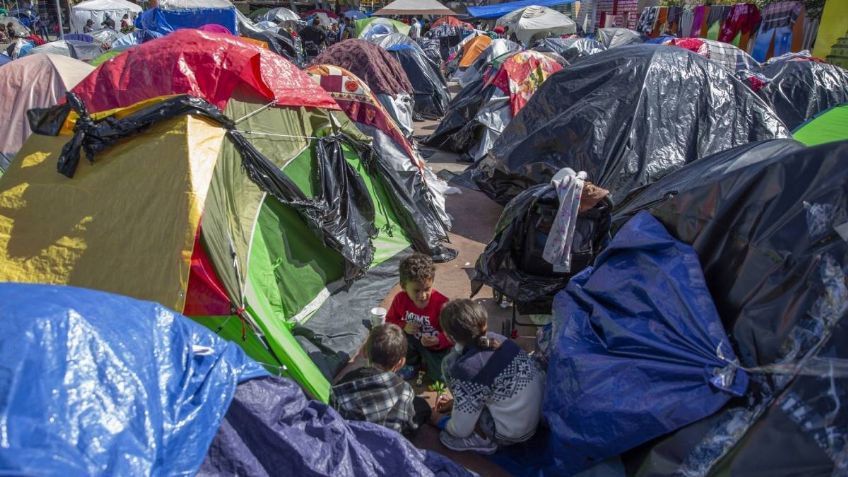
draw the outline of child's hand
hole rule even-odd
[[[452,411],[453,402],[453,398],[447,395],[443,395],[439,396],[436,402],[435,408],[437,412],[442,413],[446,413]]]
[[[413,335],[419,332],[419,327],[420,326],[413,322],[406,322],[406,323],[404,327],[404,332],[408,334]]]
[[[439,341],[437,337],[429,335],[423,335],[420,340],[421,344],[425,347],[431,347],[435,346],[439,344]]]

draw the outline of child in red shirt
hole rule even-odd
[[[421,253],[416,253],[401,261],[399,269],[400,283],[403,290],[395,296],[386,316],[386,321],[400,326],[406,334],[408,343],[407,352],[407,367],[400,372],[407,378],[414,374],[415,369],[423,364],[426,368],[428,377],[433,380],[442,380],[441,362],[454,345],[440,327],[439,317],[442,307],[449,301],[447,297],[432,288],[435,276],[435,267],[431,258]]]

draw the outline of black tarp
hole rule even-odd
[[[590,265],[607,240],[609,234],[611,203],[604,201],[587,211],[578,215],[571,252],[572,260],[570,273],[555,273],[552,266],[543,260],[542,253],[555,215],[559,206],[559,201],[555,188],[549,184],[542,184],[527,189],[507,204],[495,228],[494,236],[477,260],[472,281],[472,295],[478,293],[484,284],[489,286],[513,300],[521,313],[533,313],[550,314],[554,295],[567,285],[569,278]]]
[[[389,46],[386,49],[398,60],[405,72],[413,88],[415,101],[414,106],[414,113],[418,116],[428,119],[439,119],[445,115],[450,99],[447,87],[447,82],[439,70],[438,66],[432,62],[416,44],[398,44]]]
[[[484,127],[474,119],[482,107],[487,104],[498,88],[491,85],[486,86],[482,77],[463,88],[451,101],[448,106],[447,112],[435,131],[423,141],[427,146],[458,153],[465,153],[471,148],[478,136],[478,129]]]
[[[753,141],[788,136],[786,128],[764,101],[730,73],[706,59],[687,50],[654,45],[637,45],[618,48],[593,55],[548,78],[503,132],[487,156],[469,173],[490,198],[503,204],[531,185],[548,182],[555,173],[564,167],[587,172],[590,181],[610,191],[615,202],[634,189],[650,183],[685,164],[714,153]]]
[[[248,476],[255,477],[285,475],[302,477],[335,476],[341,477],[396,476],[449,477],[471,477],[473,474],[438,453],[417,449],[399,433],[371,423],[345,420],[335,410],[324,404],[307,399],[294,382],[283,378],[267,377],[249,380],[239,385],[197,476]]]
[[[848,102],[848,71],[838,66],[801,59],[771,61],[752,71],[739,72],[741,76],[746,79],[759,96],[769,104],[785,124],[792,130],[818,114],[834,106]]]
[[[533,49],[540,52],[550,52],[557,53],[570,64],[580,59],[603,51],[607,49],[604,45],[595,40],[588,38],[546,38],[536,43]]]
[[[747,397],[731,401],[722,411],[624,455],[630,473],[643,476],[676,475],[756,475],[771,476],[844,475],[848,467],[848,415],[842,407],[848,400],[848,281],[848,168],[848,141],[807,148],[792,140],[773,140],[744,145],[690,165],[633,194],[615,211],[614,228],[642,209],[651,211],[674,237],[695,247],[710,293],[742,366],[746,368],[752,381]],[[777,364],[778,369],[762,368]]]
[[[599,28],[595,35],[595,39],[607,48],[614,48],[643,43],[643,40],[641,36],[638,32],[624,28]]]

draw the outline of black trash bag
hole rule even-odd
[[[280,475],[305,476],[321,476],[330,475],[342,477],[394,475],[398,476],[471,477],[472,473],[438,453],[417,449],[400,434],[376,424],[345,420],[334,410],[325,404],[306,399],[301,390],[294,382],[284,378],[267,377],[250,380],[239,384],[221,425],[198,472],[199,476],[231,476],[236,475],[257,477]]]
[[[737,356],[751,379],[748,396],[730,402],[722,411],[624,455],[631,473],[642,476],[675,475],[844,475],[848,465],[848,415],[842,407],[848,400],[848,242],[848,140],[809,148],[791,140],[772,140],[741,146],[687,166],[632,195],[616,209],[613,220],[615,229],[640,210],[649,210],[675,238],[695,247],[708,287]]]
[[[533,49],[540,52],[550,52],[557,53],[570,64],[578,60],[606,50],[607,48],[599,42],[589,38],[546,38],[537,42]]]
[[[706,59],[685,49],[653,45],[637,45],[617,48],[593,55],[548,78],[503,132],[487,156],[468,173],[490,198],[503,204],[531,185],[548,183],[555,173],[565,167],[588,173],[589,180],[611,192],[613,202],[617,202],[634,189],[652,182],[683,165],[714,153],[753,141],[788,136],[788,131],[767,104],[730,73]]]
[[[387,197],[389,205],[415,250],[430,256],[437,262],[446,262],[454,259],[458,252],[445,246],[444,243],[449,241],[448,226],[443,221],[436,207],[432,193],[423,180],[422,174],[418,171],[401,172],[394,169],[367,145],[354,140],[347,136],[337,136],[358,153],[361,160],[373,177],[377,178],[388,191]]]
[[[63,148],[57,164],[58,171],[72,179],[83,150],[92,164],[97,154],[122,139],[142,132],[155,123],[185,114],[192,114],[213,120],[228,130],[227,136],[235,144],[248,177],[261,189],[297,211],[324,244],[340,253],[346,260],[345,280],[350,281],[363,274],[373,260],[374,248],[371,239],[377,232],[374,224],[375,210],[366,186],[359,176],[343,157],[341,143],[347,139],[334,136],[319,139],[316,144],[316,168],[320,194],[315,198],[309,198],[272,162],[263,155],[240,133],[234,128],[235,124],[213,105],[199,98],[186,95],[176,96],[141,109],[121,119],[112,116],[96,121],[89,116],[83,103],[77,95],[68,92],[66,105],[30,113],[29,118],[34,130],[58,133],[71,108],[79,115],[74,128],[74,136]]]
[[[848,71],[835,65],[800,59],[773,61],[751,71],[743,71],[738,74],[748,81],[752,89],[769,104],[789,129],[793,130],[818,114],[838,105],[848,102]]]
[[[446,81],[439,70],[438,66],[432,63],[417,46],[403,45],[388,46],[388,51],[397,59],[406,73],[413,88],[415,102],[414,107],[415,114],[426,119],[438,119],[445,115],[450,99],[448,93]]]
[[[484,81],[481,77],[463,88],[448,105],[446,114],[434,132],[423,141],[428,146],[457,153],[466,153],[476,141],[478,134],[478,129],[484,127],[474,119],[481,108],[488,103],[495,91],[493,87],[485,87]]]
[[[609,238],[612,203],[607,199],[602,200],[594,207],[578,215],[571,252],[572,256],[570,273],[558,273],[542,256],[546,242],[559,206],[559,199],[555,188],[549,184],[530,187],[507,204],[496,226],[494,236],[476,262],[474,275],[472,279],[472,296],[477,294],[483,285],[487,285],[513,300],[519,312],[523,314],[550,314],[554,295],[566,286],[570,277],[576,274],[592,263]]]

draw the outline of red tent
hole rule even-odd
[[[294,65],[282,57],[258,46],[228,34],[213,33],[190,29],[182,29],[163,37],[134,47],[100,66],[73,89],[84,101],[90,113],[128,106],[154,97],[178,94],[189,94],[203,99],[223,109],[237,86],[244,84],[269,101],[281,106],[300,106],[333,109],[340,109],[331,96]]]
[[[464,22],[452,16],[445,16],[438,19],[432,23],[431,27],[436,27],[440,25],[445,24],[455,27],[459,27],[471,30],[475,29],[470,23]]]

